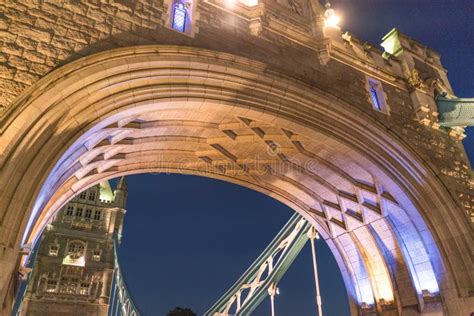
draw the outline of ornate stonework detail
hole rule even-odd
[[[331,58],[331,54],[330,49],[331,49],[329,44],[328,44],[319,48],[319,49],[317,52],[317,57],[320,64],[321,65],[325,67]]]
[[[64,206],[56,216],[42,236],[42,241],[37,254],[31,278],[28,284],[20,315],[48,314],[53,304],[55,310],[65,314],[75,315],[78,307],[85,314],[108,315],[108,298],[112,280],[107,277],[112,271],[114,264],[114,249],[109,247],[101,257],[103,244],[113,245],[113,236],[107,233],[109,229],[120,231],[123,224],[124,203],[127,194],[123,178],[114,193],[106,182],[84,191]],[[85,236],[83,225],[75,227],[74,223],[88,223],[90,227]],[[71,306],[70,301],[74,300],[75,304]]]
[[[349,46],[353,44],[351,43],[352,39],[352,35],[350,33],[346,32],[342,34],[342,39],[344,40],[344,44]]]
[[[303,13],[303,8],[301,3],[300,0],[288,0],[288,4],[290,9],[297,14],[302,15]]]
[[[429,85],[435,96],[439,95],[445,97],[449,97],[453,96],[449,91],[449,90],[443,82],[443,80],[439,78],[433,78],[429,80],[428,79]]]
[[[425,86],[423,81],[421,79],[417,70],[418,69],[413,68],[408,74],[407,72],[407,78],[409,86],[414,89],[419,89],[424,87]]]
[[[418,107],[416,111],[416,115],[418,122],[425,126],[430,127],[436,130],[441,126],[437,122],[438,113],[434,111],[432,111],[430,107],[427,105],[422,105]]]
[[[263,30],[263,23],[262,18],[258,18],[250,21],[249,25],[250,33],[254,36],[259,36]]]
[[[467,215],[471,222],[472,223],[474,223],[474,194],[461,192],[457,195]]]

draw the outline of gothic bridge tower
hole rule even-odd
[[[125,211],[127,192],[124,178],[121,178],[114,193],[106,180],[82,192],[67,203],[55,216],[47,226],[41,237],[41,241],[22,304],[18,315],[34,316],[47,315],[108,315],[109,302],[114,268],[114,233],[121,235]]]
[[[344,280],[352,315],[467,315],[474,310],[473,209],[472,171],[460,140],[464,137],[462,126],[445,124],[439,100],[456,100],[438,53],[394,29],[381,41],[382,49],[338,28],[331,14],[316,0],[93,0],[11,1],[0,2],[0,296],[2,314],[8,314],[13,301],[16,279],[27,252],[50,222],[78,193],[113,177],[146,172],[175,172],[209,176],[252,188],[281,201],[306,218],[319,232],[333,252]]]

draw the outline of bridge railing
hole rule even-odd
[[[108,316],[139,316],[140,312],[134,303],[132,299],[123,276],[120,265],[119,260],[119,234],[115,232],[114,237],[114,272],[112,284],[111,289],[111,294],[109,302]]]
[[[39,240],[34,244],[33,248],[25,260],[24,270],[27,275],[20,276],[17,293],[14,305],[12,309],[12,316],[17,316],[21,315],[24,300],[29,282],[32,277],[32,273],[30,273],[32,269],[38,253],[41,241]]]
[[[263,252],[250,267],[232,287],[205,313],[205,316],[229,316],[234,315],[245,316],[250,315],[266,296],[270,296],[272,303],[272,316],[274,313],[274,297],[278,292],[278,283],[310,237],[311,224],[299,215],[296,212],[288,222]]]
[[[440,125],[445,126],[451,127],[462,126],[474,126],[474,98],[468,98],[446,97],[438,96],[436,100],[438,107],[439,117],[439,121]]]

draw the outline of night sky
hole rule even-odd
[[[129,196],[121,254],[122,268],[135,301],[144,315],[163,315],[176,306],[191,307],[199,316],[218,299],[251,264],[291,216],[293,211],[277,201],[260,193],[229,183],[201,177],[181,175],[148,175],[128,176]],[[333,7],[344,16],[342,27],[361,39],[379,45],[381,37],[394,27],[441,53],[444,66],[449,70],[449,77],[456,95],[463,97],[474,97],[474,21],[474,1],[442,0],[332,0]],[[278,287],[281,292],[276,301],[276,314],[286,316],[316,316],[310,249],[307,244]],[[323,241],[318,241],[317,245],[324,312],[328,316],[348,315],[348,306],[344,286],[334,258]],[[472,160],[473,154],[474,131],[468,131],[472,135],[464,141]],[[265,300],[254,315],[269,315],[269,300]]]

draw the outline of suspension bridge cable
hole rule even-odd
[[[318,233],[314,227],[310,227],[312,228],[308,231],[308,236],[310,240],[311,244],[312,255],[313,267],[315,283],[316,291],[316,300],[318,312],[318,316],[322,316],[322,300],[321,300],[319,283],[318,274],[317,263],[315,245],[314,239],[318,239]]]

